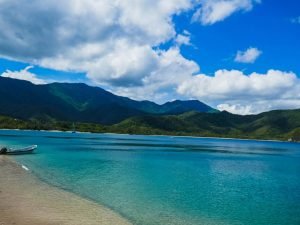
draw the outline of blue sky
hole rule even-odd
[[[113,1],[105,0],[94,1],[90,0],[82,1],[67,0],[59,5],[50,0],[41,1],[31,0],[29,5],[27,0],[5,0],[0,2],[0,26],[4,32],[0,33],[0,75],[8,77],[28,80],[37,84],[53,82],[82,82],[107,89],[117,94],[140,100],[148,99],[160,103],[176,99],[197,99],[219,109],[241,114],[248,114],[277,109],[300,108],[300,2],[293,0],[172,0],[168,1],[156,0]]]
[[[291,70],[300,75],[300,68],[299,64],[300,54],[300,29],[299,24],[291,23],[291,18],[296,18],[300,13],[300,2],[293,0],[282,1],[278,0],[264,0],[250,12],[244,13],[237,13],[223,21],[212,26],[201,26],[196,23],[190,24],[189,20],[183,19],[180,17],[176,18],[177,29],[182,30],[187,28],[193,35],[192,42],[198,49],[188,48],[183,48],[182,52],[185,56],[196,60],[202,67],[203,72],[208,73],[212,73],[218,69],[234,69],[245,70],[250,73],[254,71],[263,73],[270,68],[279,69],[287,71]],[[245,49],[250,46],[257,47],[263,51],[263,55],[253,64],[248,65],[233,63],[234,58],[237,50]]]

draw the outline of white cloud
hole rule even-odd
[[[182,33],[184,34],[178,34],[175,39],[175,41],[176,45],[180,47],[180,46],[185,45],[191,45],[191,34],[187,31],[186,30]]]
[[[235,114],[245,115],[254,113],[253,112],[252,107],[253,106],[249,105],[244,106],[239,104],[234,105],[226,104],[219,104],[217,107],[218,110],[223,111],[225,111]]]
[[[186,80],[191,78],[191,74],[198,73],[200,69],[198,65],[194,61],[188,60],[181,55],[179,47],[175,47],[165,51],[159,51],[156,57],[158,58],[157,62],[158,62],[156,70],[147,76],[142,79],[142,86],[130,87],[116,87],[111,90],[119,95],[123,95],[139,100],[153,100],[161,103],[171,98],[175,98],[180,97],[176,90],[177,86]]]
[[[199,99],[214,105],[221,109],[240,114],[250,114],[257,113],[274,109],[289,108],[300,108],[300,80],[294,73],[275,70],[270,70],[265,74],[253,73],[249,75],[245,75],[243,72],[235,70],[218,70],[214,76],[208,76],[204,74],[197,75],[179,85],[178,92],[182,95]]]
[[[33,68],[33,66],[29,66],[19,71],[13,71],[7,70],[0,75],[3,77],[4,77],[16,79],[30,81],[31,83],[38,84],[45,84],[46,82],[44,80],[37,78],[37,76],[29,71],[29,70]]]
[[[193,17],[193,21],[198,21],[202,23],[204,25],[210,25],[223,20],[231,15],[236,12],[241,11],[251,11],[255,3],[260,3],[260,0],[205,0],[201,1],[201,6],[196,12]]]
[[[229,112],[235,114],[245,115],[256,114],[273,110],[286,109],[298,109],[300,108],[300,104],[299,99],[294,98],[296,99],[280,99],[276,100],[276,99],[271,101],[269,100],[264,100],[252,102],[248,101],[248,102],[245,101],[241,103],[240,102],[227,104],[228,103],[222,104],[220,104],[215,107],[221,111],[225,111],[224,110]]]
[[[156,64],[159,59],[157,46],[176,37],[177,36],[172,19],[174,15],[194,8],[193,0],[174,0],[170,1],[152,0],[64,0],[59,3],[51,0],[32,0],[29,5],[27,0],[5,0],[0,2],[0,29],[6,32],[0,32],[0,56],[30,63],[49,68],[60,70],[82,72],[87,73],[88,77],[100,83],[105,83],[118,86],[132,86],[141,84],[141,80],[157,69]],[[15,13],[11,14],[11,8]],[[180,39],[186,43],[187,40]]]
[[[115,44],[110,53],[107,54],[99,59],[96,64],[89,65],[89,70],[88,77],[93,81],[100,84],[105,83],[110,84],[114,86],[142,86],[142,78],[149,76],[153,71],[157,70],[159,61],[159,57],[156,51],[154,51],[150,46],[146,45],[135,45],[131,43],[121,41]]]
[[[142,100],[146,99],[161,102],[175,98],[197,98],[213,105],[237,111],[251,113],[279,107],[300,107],[299,100],[299,81],[294,74],[271,70],[264,75],[254,73],[248,76],[239,71],[229,71],[225,70],[217,71],[214,77],[203,75],[193,75],[199,73],[200,69],[196,62],[184,58],[180,51],[180,46],[191,44],[189,32],[177,33],[172,20],[173,16],[190,10],[197,10],[192,19],[199,21],[206,26],[223,20],[237,11],[250,11],[258,0],[168,0],[64,0],[59,2],[51,0],[31,0],[29,5],[27,0],[1,0],[0,5],[0,25],[2,32],[0,32],[0,57],[17,60],[53,69],[86,73],[88,78],[96,84],[100,84],[115,93]],[[26,79],[36,83],[45,83],[32,73],[29,67],[19,71],[7,71],[2,75],[22,79]],[[166,50],[159,49],[159,45],[172,41],[174,45]]]
[[[235,58],[235,62],[246,63],[254,63],[257,59],[262,53],[263,52],[256,48],[251,47],[244,51],[238,51]]]
[[[292,17],[291,22],[296,24],[300,24],[300,16],[298,17],[293,18]]]
[[[131,87],[144,85],[144,80],[161,70],[160,66],[163,59],[159,46],[173,39],[175,46],[190,45],[190,35],[187,31],[177,34],[172,20],[173,16],[191,10],[199,6],[198,0],[175,0],[169,1],[153,0],[65,0],[58,3],[52,0],[31,0],[29,5],[27,0],[1,0],[0,5],[0,27],[4,32],[0,32],[0,57],[17,60],[44,67],[59,70],[86,73],[89,78],[96,83],[110,85],[112,89],[118,87]],[[237,3],[233,4],[243,8],[252,8],[252,3]],[[206,0],[203,6],[215,4],[216,0]],[[177,67],[175,60],[172,66]],[[11,14],[12,8],[15,13]]]

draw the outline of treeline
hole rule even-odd
[[[3,129],[10,129],[31,130],[51,130],[70,131],[74,129],[74,125],[77,131],[86,132],[93,132],[97,133],[106,132],[106,131],[108,127],[100,125],[101,124],[83,123],[76,123],[64,121],[48,120],[43,120],[33,119],[25,121],[25,120],[16,119],[5,116],[0,116],[0,128]]]
[[[300,110],[286,110],[284,111],[275,111],[264,113],[257,115],[243,116],[231,114],[227,112],[215,113],[208,113],[190,112],[179,115],[153,116],[142,116],[130,118],[125,120],[120,123],[112,125],[104,125],[93,123],[83,123],[68,121],[57,121],[48,117],[40,117],[27,120],[16,119],[5,116],[0,116],[0,129],[19,129],[42,130],[50,130],[71,131],[75,128],[76,131],[84,132],[103,133],[124,133],[133,134],[156,135],[200,136],[205,137],[218,137],[235,138],[258,139],[280,140],[289,141],[300,141]]]

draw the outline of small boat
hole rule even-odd
[[[37,147],[37,145],[34,145],[30,146],[22,148],[7,148],[7,150],[5,154],[13,155],[24,154],[28,154],[33,152]]]

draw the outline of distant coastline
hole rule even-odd
[[[243,116],[231,114],[227,112],[211,113],[201,113],[193,111],[177,115],[152,115],[131,117],[118,123],[108,124],[102,124],[94,122],[66,121],[60,121],[52,117],[23,119],[0,115],[0,128],[7,129],[34,130],[63,131],[101,133],[134,134],[139,135],[156,135],[179,136],[205,137],[226,138],[257,140],[268,140],[298,142],[300,141],[300,110],[283,110],[281,111],[273,111],[256,115]]]
[[[101,132],[96,132],[80,131],[76,131],[76,133],[83,134],[103,134],[122,135],[127,135],[146,136],[157,136],[168,137],[173,138],[171,137],[188,138],[208,139],[234,140],[250,141],[267,142],[273,142],[292,143],[300,143],[300,141],[290,141],[286,140],[270,139],[262,139],[240,138],[228,137],[200,136],[186,135],[182,135],[154,134],[139,134],[121,133]],[[74,132],[71,130],[42,130],[22,129],[12,129],[0,128],[0,131],[28,131],[47,132],[68,133],[70,134]]]
[[[41,85],[35,85],[27,81],[0,77],[0,82],[2,94],[0,103],[0,128],[16,129],[74,131],[98,133],[109,133],[155,135],[187,136],[229,138],[266,140],[295,141],[300,141],[300,109],[282,110],[275,110],[252,115],[239,115],[217,110],[198,100],[175,100],[161,105],[150,101],[139,101],[116,95],[108,91],[83,84],[69,83],[56,83]]]

